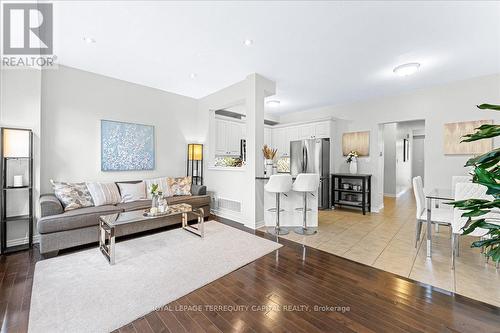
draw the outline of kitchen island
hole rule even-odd
[[[303,215],[302,211],[298,211],[294,208],[303,208],[303,194],[300,192],[294,192],[293,190],[283,195],[282,193],[280,200],[280,208],[285,210],[280,213],[280,225],[283,227],[298,227],[303,225]],[[270,177],[256,177],[256,180],[259,180],[261,184],[264,195],[264,225],[267,227],[271,227],[276,225],[276,212],[269,212],[268,209],[276,207],[276,194],[268,192],[263,189]],[[307,212],[307,227],[318,227],[318,189],[314,193],[307,195],[307,206],[312,210]]]

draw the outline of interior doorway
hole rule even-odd
[[[383,181],[384,196],[393,197],[399,197],[412,188],[412,178],[418,175],[424,178],[424,156],[425,120],[414,120],[412,121],[396,122],[383,124],[383,144],[384,148],[383,153],[384,172]]]

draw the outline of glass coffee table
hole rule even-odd
[[[99,248],[111,266],[115,264],[115,241],[116,229],[122,226],[134,223],[147,223],[152,220],[161,219],[178,215],[181,215],[182,225],[183,229],[196,235],[203,239],[204,235],[204,212],[202,208],[194,209],[188,204],[177,204],[169,206],[167,211],[163,213],[159,213],[155,215],[149,215],[147,211],[141,210],[105,215],[99,217]],[[199,222],[195,227],[188,224],[188,213],[196,215]]]

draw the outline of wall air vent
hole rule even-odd
[[[217,205],[219,210],[224,210],[241,213],[241,202],[229,199],[222,198],[218,198],[217,201],[218,201]]]

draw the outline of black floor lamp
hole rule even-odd
[[[192,183],[198,185],[203,185],[203,144],[188,144],[187,172],[187,176],[192,176]]]

